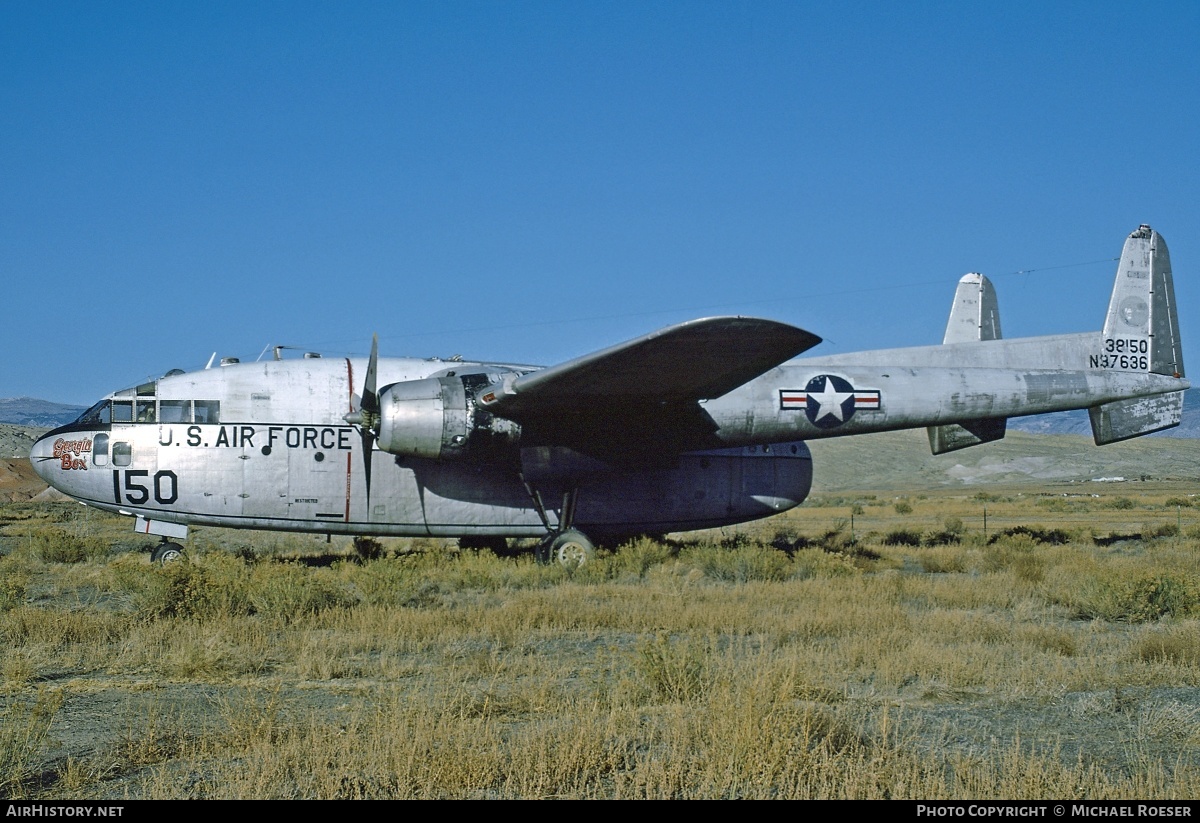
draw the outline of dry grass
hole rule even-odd
[[[157,569],[134,547],[125,522],[52,505],[19,504],[5,513],[0,556],[0,794],[33,798],[913,798],[921,799],[1180,798],[1200,796],[1200,541],[1183,490],[1145,486],[1105,497],[1064,498],[1051,491],[911,495],[826,498],[772,521],[668,542],[637,540],[575,572],[426,541],[382,541],[380,558],[365,561],[349,542],[199,529],[187,563]],[[100,542],[112,553],[58,549]],[[974,513],[987,505],[988,532]],[[916,539],[888,540],[903,529]]]

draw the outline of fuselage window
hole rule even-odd
[[[146,399],[138,398],[136,402],[136,422],[155,422],[156,417],[155,412],[155,402],[153,398]]]
[[[192,421],[191,414],[191,401],[187,400],[161,400],[159,404],[159,414],[161,423],[183,423]]]
[[[112,444],[112,457],[113,465],[118,466],[129,466],[132,461],[132,449],[130,443],[122,441],[117,441]]]
[[[108,453],[109,441],[109,434],[101,433],[94,436],[93,440],[92,455],[93,464],[97,466],[104,466],[108,464],[109,457]]]
[[[206,401],[196,400],[194,403],[194,422],[205,424],[214,424],[219,422],[220,418],[219,410],[220,406],[220,401]]]

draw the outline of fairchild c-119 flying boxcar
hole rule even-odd
[[[374,343],[369,358],[290,358],[171,372],[156,380],[115,392],[32,446],[32,464],[48,484],[89,505],[135,517],[137,530],[163,537],[155,559],[177,557],[189,524],[369,536],[442,536],[483,544],[535,537],[540,554],[570,565],[586,561],[596,540],[704,529],[770,516],[800,504],[811,489],[812,462],[807,439],[926,427],[934,454],[1001,439],[1009,417],[1087,408],[1098,446],[1178,425],[1186,388],[1168,248],[1158,233],[1143,225],[1125,241],[1102,331],[1003,340],[994,289],[986,276],[968,273],[958,284],[943,344],[798,359],[821,338],[788,324],[746,317],[711,317],[686,322],[547,368],[494,363],[379,357]]]

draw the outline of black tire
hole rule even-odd
[[[576,569],[595,559],[595,546],[581,531],[570,529],[555,536],[549,543],[549,555],[552,560],[567,569]]]
[[[186,559],[186,555],[182,546],[176,543],[170,542],[164,542],[155,547],[151,556],[151,562],[165,565],[169,563],[178,562]]]

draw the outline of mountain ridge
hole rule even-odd
[[[73,422],[87,407],[65,404],[24,396],[11,398],[0,398],[0,423],[31,427],[53,428]]]

